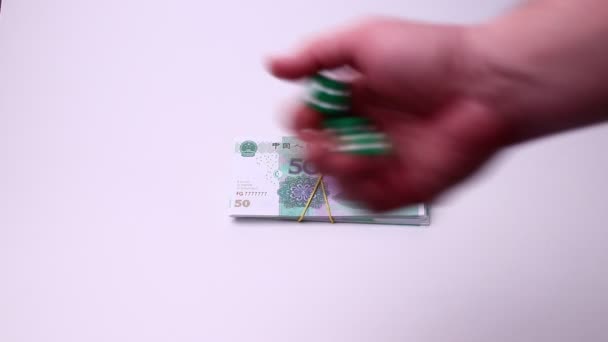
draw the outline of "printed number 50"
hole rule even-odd
[[[251,203],[250,202],[249,200],[235,200],[235,207],[249,207]]]
[[[302,159],[296,158],[290,160],[289,174],[299,174],[303,171],[307,174],[313,175],[317,172],[314,167],[311,163]]]

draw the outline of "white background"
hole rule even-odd
[[[271,78],[262,67],[266,54],[285,51],[309,35],[365,14],[387,14],[418,19],[467,23],[494,16],[515,3],[508,0],[370,0],[252,1],[138,0],[5,0],[0,17],[0,341],[292,341],[338,342],[551,341],[606,341],[608,309],[608,240],[607,223],[608,127],[599,126],[515,148],[498,157],[481,176],[452,193],[436,206],[430,228],[270,223],[234,223],[225,215],[227,178],[233,136],[282,134],[279,122],[283,107],[299,88]]]

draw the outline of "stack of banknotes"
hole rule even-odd
[[[322,179],[322,186],[318,187],[320,175],[311,163],[305,160],[307,145],[293,137],[279,137],[268,139],[245,138],[238,140],[234,143],[231,188],[229,198],[229,213],[234,218],[297,220],[316,222],[357,223],[403,225],[430,225],[429,207],[422,203],[383,213],[375,213],[368,210],[363,206],[350,200],[345,196],[335,180],[325,175]]]

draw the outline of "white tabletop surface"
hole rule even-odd
[[[283,107],[299,88],[273,79],[263,70],[263,56],[290,48],[307,35],[369,13],[439,21],[471,22],[497,14],[515,2],[506,0],[312,0],[308,1],[82,0],[5,0],[0,17],[0,341],[113,341],[397,342],[494,341],[607,341],[608,312],[608,126],[599,126],[515,148],[498,157],[481,175],[448,195],[434,207],[433,224],[428,228],[272,223],[235,223],[225,215],[229,154],[234,136],[284,133],[279,123]]]

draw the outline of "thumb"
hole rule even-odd
[[[277,57],[271,57],[268,64],[271,73],[277,77],[283,79],[294,80],[306,77],[325,69],[331,69],[346,65],[349,65],[356,68],[355,63],[355,48],[356,34],[355,29],[351,28],[316,39],[306,44],[296,52],[288,55]]]

